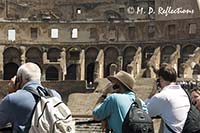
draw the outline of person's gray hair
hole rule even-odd
[[[17,77],[23,78],[21,79],[24,80],[30,81],[35,80],[40,82],[41,78],[41,71],[38,65],[34,63],[28,62],[30,63],[26,63],[20,66],[17,71]]]

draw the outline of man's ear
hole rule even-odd
[[[19,77],[16,77],[15,82],[15,86],[18,82],[19,84]]]
[[[22,83],[22,76],[17,76],[15,82],[15,88],[16,90],[19,89]]]

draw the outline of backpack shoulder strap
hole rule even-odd
[[[176,133],[172,128],[165,123],[166,126],[169,131],[173,133]]]
[[[142,104],[140,100],[140,99],[135,96],[135,101],[132,103],[135,105],[139,108],[142,109]]]
[[[27,122],[25,128],[25,132],[28,132],[31,126],[31,122],[33,114],[38,102],[39,102],[40,98],[45,95],[45,96],[49,96],[52,97],[53,95],[52,91],[47,88],[43,87],[43,88],[40,86],[39,85],[36,89],[32,87],[26,87],[23,89],[31,93],[33,96],[36,102],[36,103],[31,114],[31,116]],[[42,94],[43,93],[45,94]]]
[[[39,101],[41,97],[41,96],[37,90],[35,88],[31,87],[26,87],[23,89],[31,93],[33,96],[35,100],[36,104],[35,104],[30,117],[26,123],[25,128],[25,132],[27,132],[28,133],[28,132],[31,127],[31,121],[34,113],[35,107],[36,109],[37,104]]]
[[[47,96],[53,97],[53,95],[52,91],[47,88],[39,86],[36,88],[37,89],[30,87],[26,87],[23,89],[33,94],[35,98],[36,95],[36,97]]]
[[[29,92],[35,96],[40,97],[41,97],[41,96],[38,91],[34,88],[30,87],[26,87],[23,89]]]
[[[191,97],[188,91],[187,90],[182,88],[184,90],[188,97],[190,104],[190,108],[192,104],[192,102]]]

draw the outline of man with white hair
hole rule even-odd
[[[19,67],[17,71],[17,75],[11,79],[8,85],[8,88],[9,94],[1,101],[0,106],[0,127],[4,127],[7,123],[11,123],[12,124],[13,132],[21,132],[19,133],[27,132],[27,127],[28,129],[30,119],[36,103],[35,99],[31,93],[23,89],[27,88],[36,89],[37,87],[41,87],[43,88],[41,84],[41,71],[38,65],[29,62],[24,64]],[[52,90],[53,95],[61,99],[61,96],[54,90]]]

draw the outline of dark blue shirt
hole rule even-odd
[[[35,81],[30,81],[24,85],[22,89],[20,89],[15,92],[8,95],[1,101],[0,106],[0,127],[4,127],[7,123],[11,123],[13,127],[13,132],[23,132],[27,123],[30,119],[30,117],[32,113],[32,111],[36,103],[34,98],[32,94],[24,89],[26,87],[36,88],[41,85],[39,82]],[[61,96],[54,90],[53,91],[53,95],[59,97],[61,100]]]

